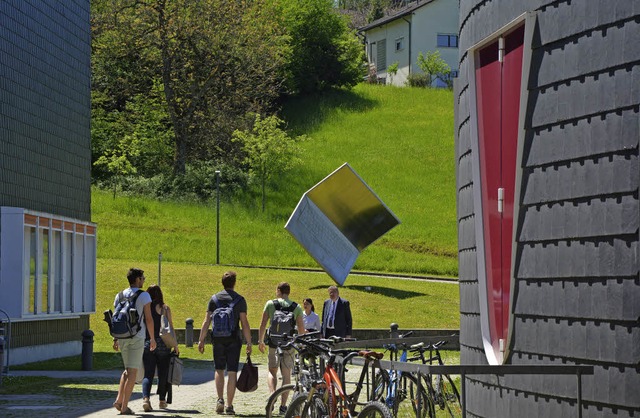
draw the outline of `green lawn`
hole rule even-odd
[[[353,270],[421,275],[436,275],[453,277],[457,276],[457,246],[453,136],[453,97],[451,91],[377,86],[363,84],[350,91],[337,91],[288,103],[283,112],[291,133],[308,135],[311,139],[304,143],[303,165],[277,179],[268,190],[267,210],[262,214],[259,193],[250,189],[234,201],[222,200],[220,211],[220,265],[216,265],[216,204],[161,202],[141,197],[117,196],[114,200],[111,191],[92,190],[92,220],[98,224],[97,313],[91,317],[91,328],[96,331],[96,351],[112,350],[101,313],[111,307],[115,294],[127,285],[125,276],[129,267],[138,266],[146,271],[147,285],[156,283],[158,275],[158,253],[162,253],[162,286],[167,302],[172,306],[177,327],[183,327],[187,318],[193,318],[196,329],[201,324],[209,297],[220,288],[220,277],[230,264],[239,274],[237,290],[248,299],[250,324],[257,329],[265,301],[274,297],[276,284],[282,280],[291,283],[293,300],[311,297],[320,305],[327,296],[326,288],[334,282],[323,272],[251,268],[257,266],[318,268],[317,264],[285,229],[284,225],[303,193],[343,163],[347,161],[399,218],[402,223],[363,251]],[[350,275],[340,293],[351,301],[355,328],[387,328],[392,321],[404,328],[459,328],[459,297],[457,284]]]

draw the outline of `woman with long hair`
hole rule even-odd
[[[168,407],[167,402],[167,393],[170,389],[170,384],[167,383],[171,351],[171,347],[167,347],[159,334],[161,327],[161,317],[163,312],[168,319],[173,330],[172,314],[169,306],[164,303],[162,291],[158,285],[152,285],[147,290],[152,299],[151,306],[151,314],[154,324],[154,337],[157,344],[156,350],[151,351],[149,347],[150,341],[150,336],[147,332],[143,357],[144,369],[144,377],[142,382],[143,402],[143,408],[145,412],[149,412],[153,410],[150,401],[151,387],[157,367],[158,381],[159,409],[165,409]],[[177,354],[179,351],[177,345],[174,349]]]

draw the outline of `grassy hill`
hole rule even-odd
[[[277,282],[287,281],[292,284],[294,300],[311,296],[319,305],[327,296],[326,288],[333,282],[325,273],[260,269],[238,266],[272,266],[318,268],[317,264],[284,229],[284,225],[303,193],[346,161],[403,222],[363,251],[353,270],[428,275],[457,276],[457,246],[453,136],[453,97],[451,91],[385,87],[362,84],[350,92],[342,91],[288,103],[283,112],[291,131],[297,134],[305,133],[311,138],[305,145],[304,164],[280,177],[268,191],[266,212],[261,213],[258,191],[246,194],[242,201],[222,201],[220,209],[220,266],[216,265],[216,204],[204,205],[155,201],[143,198],[119,196],[113,200],[111,193],[94,189],[92,195],[92,218],[98,225],[98,259],[97,312],[111,307],[115,293],[126,286],[125,273],[131,265],[146,269],[147,285],[156,283],[158,275],[158,253],[162,253],[162,288],[173,309],[177,326],[182,328],[186,318],[193,318],[195,327],[200,326],[209,296],[219,288],[221,274],[233,265],[239,276],[237,290],[248,298],[250,325],[257,328],[265,300],[274,297]],[[354,276],[350,276],[340,293],[352,301],[356,328],[387,327],[390,322],[398,322],[402,328],[457,328],[459,320],[458,288],[455,284]],[[91,317],[97,345],[108,351],[110,344],[100,313]]]
[[[280,177],[268,191],[267,210],[261,213],[258,191],[247,194],[242,202],[222,202],[220,210],[220,263],[273,266],[317,267],[316,263],[283,228],[303,193],[346,161],[403,222],[363,251],[355,265],[355,270],[457,276],[457,239],[455,209],[455,181],[453,139],[453,100],[451,91],[385,87],[362,84],[350,92],[341,91],[289,103],[284,112],[292,131],[309,135],[312,139],[305,143],[304,164]],[[216,210],[214,202],[209,206],[193,204],[162,203],[145,199],[117,197],[114,201],[109,193],[94,190],[92,203],[93,219],[100,227],[99,257],[154,261],[161,251],[166,261],[216,263]]]

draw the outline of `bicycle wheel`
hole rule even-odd
[[[381,401],[384,403],[387,394],[387,390],[390,380],[389,375],[387,371],[382,369],[377,372],[375,376],[375,380],[371,392],[369,401]]]
[[[309,402],[308,397],[308,393],[300,393],[294,397],[290,403],[284,418],[322,418],[328,414],[327,409],[321,398],[315,394],[314,394]]]
[[[378,401],[372,401],[367,403],[358,415],[359,418],[392,418],[392,415],[388,408],[382,403]]]
[[[292,384],[288,384],[283,386],[279,388],[270,395],[267,401],[266,408],[266,418],[271,418],[276,415],[280,415],[279,408],[281,404],[281,397],[283,393],[288,393],[288,399],[290,402],[297,393],[295,391],[296,385]]]
[[[392,410],[394,417],[401,418],[406,418],[415,417],[424,418],[429,416],[430,404],[425,387],[418,387],[417,379],[411,374],[403,373],[396,389],[396,397],[393,399]],[[421,412],[418,415],[418,406]]]
[[[440,386],[440,396],[444,403],[444,409],[448,412],[447,416],[456,417],[462,417],[462,409],[460,401],[460,396],[458,391],[453,381],[450,376],[446,375],[442,375]]]

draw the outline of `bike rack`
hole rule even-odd
[[[423,375],[437,374],[448,375],[461,375],[461,396],[462,416],[466,418],[465,379],[467,375],[509,375],[513,374],[566,375],[576,375],[577,379],[577,417],[582,418],[582,375],[594,375],[594,367],[583,365],[493,365],[436,365],[420,364],[408,362],[400,362],[380,360],[380,367],[386,369],[393,369],[405,372],[418,374],[419,379]],[[352,364],[363,366],[365,361],[360,358],[353,358]]]

